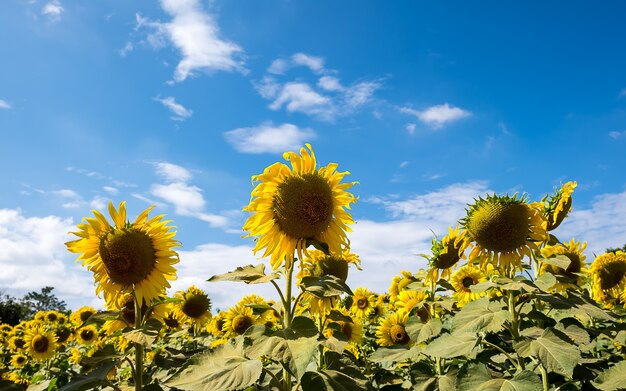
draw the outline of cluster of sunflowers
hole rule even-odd
[[[348,235],[354,222],[348,210],[358,199],[348,191],[357,182],[342,182],[348,172],[339,172],[335,163],[319,169],[310,144],[298,153],[288,152],[283,155],[290,165],[277,161],[252,179],[256,184],[246,209],[250,216],[242,228],[256,240],[254,252],[270,259],[271,273],[266,273],[264,264],[242,266],[231,272],[211,277],[209,281],[236,281],[248,284],[269,283],[277,290],[278,302],[250,294],[229,309],[213,313],[209,296],[194,286],[168,297],[165,291],[176,277],[177,243],[171,223],[161,215],[150,218],[151,206],[130,223],[127,219],[125,203],[108,207],[113,223],[98,211],[78,225],[77,238],[66,245],[94,275],[97,294],[105,297],[106,312],[85,307],[70,315],[56,312],[38,313],[34,319],[14,326],[0,325],[0,387],[76,390],[132,387],[136,390],[359,390],[588,389],[615,390],[626,385],[626,325],[623,321],[626,301],[626,253],[616,250],[597,256],[589,266],[585,261],[586,242],[562,242],[552,233],[569,214],[576,182],[569,182],[539,202],[530,202],[526,197],[491,195],[475,200],[457,226],[449,228],[446,237],[433,239],[427,270],[405,271],[393,278],[388,292],[377,294],[362,286],[353,291],[346,283],[350,268],[362,269],[359,256],[351,252]]]

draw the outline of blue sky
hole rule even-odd
[[[572,216],[557,233],[565,240],[573,236],[589,242],[588,259],[606,247],[626,244],[626,65],[624,7],[623,2],[483,3],[452,2],[274,1],[235,2],[194,0],[152,2],[41,0],[9,0],[0,2],[0,120],[2,180],[0,187],[0,289],[18,295],[50,284],[72,306],[101,303],[94,298],[93,279],[63,247],[68,231],[94,208],[102,210],[108,201],[127,201],[131,217],[153,203],[178,226],[178,238],[183,244],[176,290],[194,283],[209,291],[217,306],[226,307],[251,288],[204,282],[208,277],[244,264],[261,262],[251,254],[252,240],[240,238],[251,189],[250,177],[281,158],[281,153],[312,142],[320,164],[335,162],[361,184],[353,189],[360,198],[352,211],[357,223],[351,236],[354,251],[361,255],[364,271],[351,273],[349,284],[384,291],[393,275],[425,266],[414,254],[428,251],[432,230],[442,236],[462,215],[466,203],[487,192],[527,192],[535,201],[568,179],[578,182]]]

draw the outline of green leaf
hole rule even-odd
[[[487,290],[498,286],[498,285],[490,281],[485,281],[474,285],[469,286],[472,293],[481,293],[487,291]]]
[[[346,283],[338,277],[331,275],[327,275],[320,277],[309,276],[302,278],[300,286],[302,287],[304,291],[308,292],[320,298],[331,297],[340,295],[343,293],[347,293],[353,297],[353,293]]]
[[[626,361],[622,360],[616,364],[600,373],[597,377],[593,382],[594,386],[598,388],[603,391],[623,390],[626,389]]]
[[[241,267],[237,267],[234,271],[218,275],[213,276],[206,281],[210,282],[231,281],[242,281],[248,284],[264,283],[281,277],[276,273],[266,275],[264,270],[266,265],[260,264],[256,266],[249,265]]]
[[[418,356],[421,349],[416,345],[415,345],[409,349],[409,348],[403,346],[401,347],[379,348],[368,357],[370,361],[383,364],[392,364],[397,362],[412,361],[417,361]]]
[[[534,282],[534,283],[537,287],[543,291],[547,291],[554,286],[557,282],[557,278],[552,274],[548,272],[546,272],[539,275],[539,276]]]
[[[306,372],[301,380],[302,391],[361,391],[366,389],[362,381],[353,378],[339,371],[331,370],[321,370],[323,371],[311,372]]]
[[[510,313],[506,311],[501,303],[497,302],[491,302],[487,296],[480,299],[466,304],[452,319],[451,328],[452,333],[463,332],[497,332],[501,330],[506,322],[510,320]]]
[[[542,336],[535,340],[531,341],[530,348],[532,355],[537,357],[548,371],[561,374],[571,379],[573,375],[574,368],[578,363],[580,359],[580,352],[578,348],[569,341],[565,335],[559,331],[552,328],[547,328],[544,332]]]
[[[542,383],[538,376],[532,372],[528,371],[521,371],[515,375],[512,379],[500,378],[493,378],[487,367],[481,364],[471,365],[460,372],[455,389],[459,391],[472,391],[476,390],[491,391],[536,391],[542,389]]]
[[[469,358],[474,358],[476,354],[476,349],[478,338],[475,333],[467,332],[460,332],[453,334],[444,334],[431,342],[421,352],[432,357],[450,358],[462,356],[466,356]]]
[[[306,238],[306,247],[313,246],[314,248],[323,252],[327,255],[331,255],[330,252],[328,244],[312,238],[308,238],[307,240]]]
[[[104,386],[112,384],[106,379],[109,372],[115,365],[115,361],[108,361],[103,363],[88,374],[83,376],[79,376],[74,380],[60,388],[59,391],[81,391],[92,390],[99,386]]]
[[[19,385],[11,381],[5,380],[0,380],[0,390],[5,391],[24,391],[23,385]]]
[[[27,391],[47,391],[51,382],[51,380],[45,380],[45,381],[35,384],[30,384],[27,389]]]
[[[441,333],[443,326],[441,320],[437,318],[430,319],[427,323],[422,323],[421,319],[417,316],[413,316],[409,318],[406,327],[406,331],[412,341],[419,343],[425,342],[432,338],[437,337]]]

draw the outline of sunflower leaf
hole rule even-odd
[[[497,332],[501,330],[506,322],[510,319],[510,313],[504,309],[503,305],[499,302],[490,302],[489,297],[483,297],[464,306],[452,319],[451,330],[453,333],[462,332]]]
[[[373,362],[384,364],[392,364],[397,362],[410,361],[417,361],[421,348],[417,345],[412,346],[414,347],[409,348],[402,346],[398,346],[386,348],[379,348],[367,358]]]
[[[496,391],[534,391],[542,388],[542,383],[538,376],[532,372],[528,371],[521,371],[515,375],[512,379],[500,378],[493,378],[488,368],[482,364],[471,365],[460,371],[455,388],[460,391],[471,391],[475,390]]]
[[[429,343],[422,351],[426,355],[433,357],[450,358],[462,356],[466,356],[469,358],[474,358],[477,352],[476,347],[479,339],[475,333],[467,332],[460,332],[453,334],[444,334]]]
[[[594,386],[598,388],[603,391],[611,391],[616,390],[623,389],[626,382],[626,361],[622,360],[615,365],[601,372],[593,382]]]
[[[548,371],[558,373],[571,378],[573,377],[573,371],[580,359],[580,352],[578,348],[569,341],[567,337],[562,332],[548,327],[544,332],[542,336],[534,340],[530,344],[530,350],[532,354],[538,358]]]
[[[265,283],[280,277],[277,273],[265,274],[265,264],[260,264],[255,266],[251,265],[247,265],[242,267],[238,267],[233,271],[213,276],[206,281],[210,282],[231,281],[242,281],[249,284]]]
[[[569,267],[571,263],[571,259],[565,255],[561,254],[557,254],[549,258],[541,258],[540,261],[542,262],[562,269],[565,270]]]
[[[341,279],[332,275],[324,275],[326,276],[319,277],[309,276],[302,278],[300,286],[307,292],[308,292],[319,298],[338,296],[343,293],[347,293],[353,297],[353,293],[346,283]]]
[[[116,365],[115,361],[111,360],[102,363],[102,364],[86,375],[78,377],[74,380],[60,388],[59,391],[81,391],[92,390],[99,386],[112,385],[107,379],[108,372]]]

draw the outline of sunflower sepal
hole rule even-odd
[[[218,282],[225,281],[244,282],[247,284],[255,284],[268,282],[280,278],[280,274],[276,272],[271,273],[269,275],[265,273],[265,264],[259,264],[255,266],[249,265],[238,267],[233,271],[213,276],[206,281],[211,282]]]

